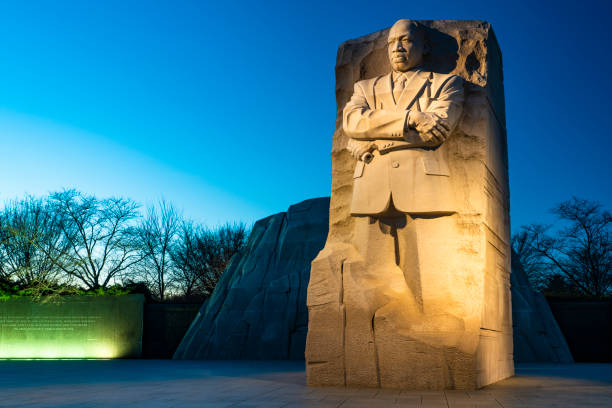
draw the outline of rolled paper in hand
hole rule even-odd
[[[366,163],[367,163],[371,162],[374,157],[372,153],[370,152],[366,152],[361,156],[361,160]]]

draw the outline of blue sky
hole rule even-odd
[[[431,19],[483,19],[492,23],[503,53],[508,125],[512,226],[553,220],[546,210],[572,195],[597,200],[610,208],[612,203],[610,152],[612,148],[611,116],[611,7],[604,1],[561,2],[535,1],[338,2],[322,1],[297,2],[113,1],[0,1],[0,201],[72,187],[101,196],[124,195],[146,204],[163,197],[183,209],[186,216],[208,224],[237,220],[252,222],[308,198],[329,195],[331,179],[330,149],[335,117],[334,69],[337,47],[343,41],[388,27],[398,18]]]

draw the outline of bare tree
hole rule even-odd
[[[244,224],[230,224],[228,223],[215,230],[203,229],[198,237],[198,254],[204,268],[203,272],[200,277],[200,283],[205,294],[211,295],[217,283],[232,257],[242,249],[246,242],[246,228]]]
[[[163,200],[161,200],[158,205],[149,208],[147,216],[138,227],[139,246],[143,257],[143,262],[140,266],[143,273],[154,293],[160,300],[164,299],[174,267],[170,254],[180,227],[178,214],[174,207]]]
[[[143,258],[138,249],[136,228],[131,225],[138,215],[137,205],[130,200],[121,198],[112,198],[100,200],[93,196],[85,195],[74,190],[62,191],[51,195],[51,202],[60,219],[59,226],[68,249],[66,255],[71,261],[68,265],[62,267],[65,272],[76,279],[87,288],[92,289],[104,288]]]
[[[0,239],[0,282],[10,282],[13,275],[13,272],[9,265],[8,265],[6,252],[5,247],[9,243],[10,235],[8,229],[4,225],[3,221],[0,221]]]
[[[182,228],[180,238],[172,255],[177,267],[177,280],[183,289],[185,295],[199,293],[210,297],[217,283],[233,256],[244,248],[248,233],[245,225],[241,223],[237,224],[228,223],[216,229],[197,227],[190,223],[185,223]]]
[[[181,291],[184,296],[191,296],[201,294],[199,286],[199,278],[203,270],[202,265],[199,261],[197,247],[198,243],[196,228],[192,222],[183,222],[180,228],[179,235],[170,253],[173,263],[175,267],[173,279],[174,283]]]
[[[562,276],[570,286],[574,288],[583,295],[598,297],[609,294],[612,289],[612,259],[610,235],[611,214],[598,203],[573,197],[575,198],[561,203],[552,210],[566,225],[553,235],[550,234],[551,226],[533,225],[523,227],[521,232],[513,237],[513,243],[516,251],[523,244],[523,259],[527,260],[527,266],[532,265],[536,266],[530,273],[549,279],[555,276]]]
[[[539,291],[543,291],[547,287],[549,280],[549,276],[548,272],[550,268],[547,262],[543,260],[540,254],[537,250],[538,244],[537,240],[541,239],[541,235],[547,228],[540,225],[531,225],[529,226],[523,226],[521,230],[512,236],[511,242],[513,250],[513,256],[517,257],[525,272],[533,288]]]
[[[24,286],[43,288],[56,284],[61,280],[62,270],[61,265],[66,263],[65,253],[67,249],[60,230],[58,216],[49,205],[42,200],[28,197],[22,200],[14,201],[6,205],[0,214],[0,274],[6,280],[10,279]]]

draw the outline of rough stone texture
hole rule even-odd
[[[513,375],[512,327],[510,289],[509,202],[504,100],[501,55],[490,24],[480,21],[423,21],[433,49],[426,64],[429,71],[457,74],[464,79],[466,95],[463,116],[457,128],[439,149],[448,163],[455,214],[437,221],[422,217],[411,224],[418,236],[416,254],[420,275],[421,305],[414,306],[412,284],[393,264],[386,270],[369,268],[369,258],[353,244],[360,240],[357,219],[350,212],[356,162],[347,149],[348,136],[343,133],[342,110],[353,93],[355,82],[390,73],[387,55],[387,29],[342,44],[338,51],[336,70],[337,117],[332,150],[332,191],[330,207],[330,229],[326,245],[313,262],[308,292],[309,324],[306,352],[308,384],[315,385],[427,389],[474,389]],[[362,245],[369,252],[378,242]]]
[[[204,305],[182,342],[175,359],[304,359],[307,283],[309,279],[311,262],[318,250],[324,246],[328,229],[329,197],[306,201],[291,207],[288,213],[280,213],[256,222],[247,251],[230,265],[209,302]],[[533,291],[519,262],[513,262],[511,280],[512,307],[515,341],[514,362],[571,362],[572,358],[564,339],[542,295]],[[275,281],[300,270],[299,285],[288,288],[285,298],[291,301],[284,306],[285,313],[270,313],[271,303],[254,303],[243,301],[237,302],[241,297],[228,294],[243,293],[245,299],[255,299],[257,294],[272,293]],[[260,320],[266,325],[259,325],[256,333],[247,321]],[[262,330],[273,330],[268,337],[261,335]],[[247,348],[246,339],[250,342]]]
[[[288,212],[274,215],[258,221],[253,228],[245,250],[241,255],[233,258],[210,299],[198,314],[174,355],[174,359],[303,359],[308,317],[306,305],[306,289],[309,279],[310,263],[324,245],[328,229],[329,198],[320,198],[305,201],[290,207]]]
[[[533,362],[574,363],[571,352],[545,298],[541,293],[533,291],[521,264],[513,256],[511,280],[513,319],[514,351],[514,358],[516,362],[526,363]]]

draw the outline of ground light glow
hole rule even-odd
[[[102,361],[111,360],[111,358],[0,358],[0,361]]]
[[[120,356],[115,347],[110,344],[100,343],[102,344],[92,344],[85,347],[81,344],[75,343],[47,343],[43,341],[34,341],[17,344],[2,344],[0,347],[0,358],[5,359],[85,359],[89,358],[100,359],[106,359],[115,358]]]

